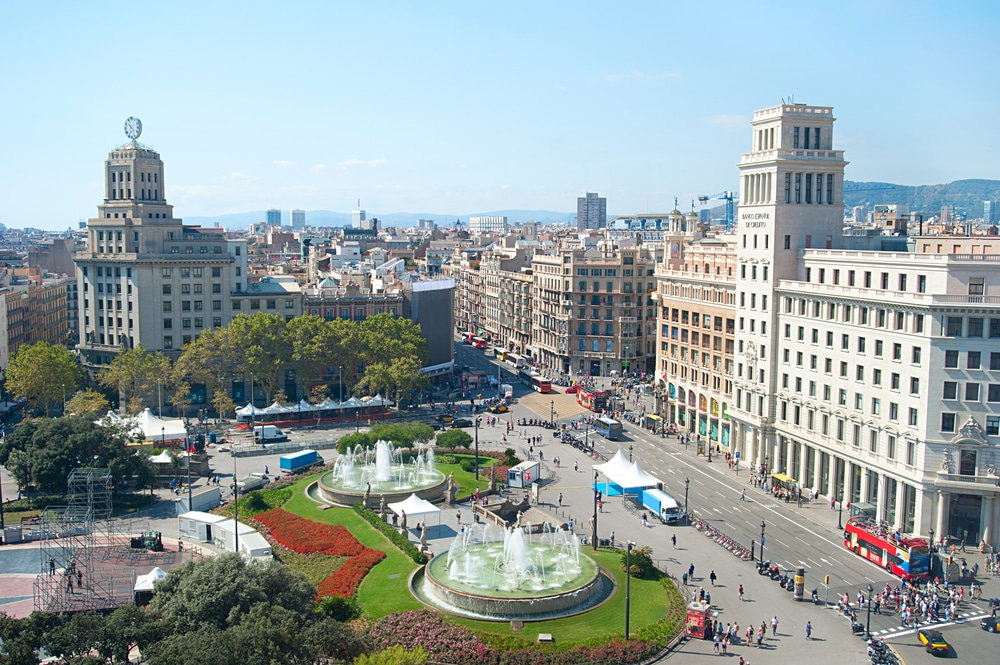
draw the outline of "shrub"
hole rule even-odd
[[[360,604],[355,597],[326,596],[320,599],[317,605],[317,609],[326,616],[343,623],[348,622],[361,616],[363,612]]]
[[[472,472],[475,470],[475,466],[473,460],[466,459],[462,459],[459,465],[462,471],[468,472]]]
[[[473,441],[473,437],[467,433],[460,429],[451,429],[438,434],[436,440],[436,445],[443,448],[455,449],[456,448],[467,448]]]
[[[633,548],[630,554],[623,550],[621,556],[621,562],[622,570],[625,570],[627,556],[630,567],[627,572],[633,577],[638,578],[648,578],[652,577],[659,572],[655,567],[651,558],[652,550],[647,546],[639,546]]]
[[[395,528],[383,521],[380,516],[366,507],[360,502],[354,504],[353,509],[359,515],[384,535],[405,554],[411,558],[416,564],[422,564],[426,562],[424,554],[404,536],[398,532]]]
[[[346,454],[348,447],[353,448],[359,445],[363,448],[370,446],[373,442],[368,433],[358,432],[356,433],[347,435],[338,440],[337,449],[339,454]]]

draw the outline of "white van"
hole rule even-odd
[[[280,428],[270,425],[254,426],[254,436],[256,441],[264,443],[287,441],[288,437]]]

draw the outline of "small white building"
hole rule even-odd
[[[178,530],[180,537],[207,543],[212,543],[215,539],[214,525],[227,520],[224,516],[198,511],[188,511],[178,516]]]

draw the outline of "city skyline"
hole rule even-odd
[[[593,191],[608,199],[609,215],[672,210],[675,196],[685,210],[694,197],[738,188],[735,155],[749,149],[745,130],[753,111],[794,95],[796,103],[835,106],[838,117],[836,144],[846,152],[848,179],[918,185],[972,178],[998,178],[997,91],[987,84],[990,36],[998,24],[998,8],[983,2],[964,3],[965,11],[932,3],[845,3],[835,8],[783,3],[763,7],[729,3],[696,8],[665,3],[636,3],[624,11],[593,3],[487,5],[385,3],[377,7],[302,2],[279,8],[262,3],[183,4],[166,9],[56,3],[43,9],[30,5],[8,6],[0,37],[0,65],[10,102],[0,112],[8,131],[0,174],[0,223],[62,231],[95,214],[103,193],[103,161],[112,149],[127,142],[122,123],[131,115],[143,120],[142,142],[158,150],[166,163],[165,193],[180,218],[274,209],[350,211],[358,202],[374,217],[399,212],[458,215],[508,209],[571,211],[577,198]],[[795,53],[818,38],[821,44],[799,58]]]

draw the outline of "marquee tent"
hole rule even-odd
[[[419,497],[414,493],[403,501],[387,504],[387,507],[395,514],[400,515],[405,512],[408,520],[422,515],[437,514],[439,525],[441,509],[430,502]],[[408,524],[412,529],[412,526]]]
[[[619,448],[611,460],[603,464],[597,465],[594,468],[602,473],[612,479],[615,474],[622,473],[628,470],[631,464],[620,448]]]

